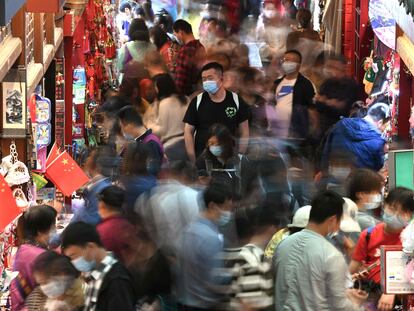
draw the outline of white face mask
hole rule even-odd
[[[223,148],[221,146],[217,146],[211,145],[213,146],[209,146],[209,150],[215,157],[219,157],[221,156],[223,152]]]
[[[329,169],[329,174],[333,177],[338,181],[342,181],[349,177],[351,170],[349,167],[333,167]]]
[[[287,61],[283,62],[281,66],[283,70],[286,74],[290,74],[296,71],[299,65],[299,64],[295,62],[294,62]]]
[[[60,276],[62,277],[55,277],[49,282],[45,284],[40,286],[43,293],[49,298],[55,299],[63,295],[73,281],[73,279],[69,277],[65,276]]]
[[[363,204],[363,209],[366,210],[372,210],[378,208],[382,202],[382,195],[380,194],[375,194],[370,196],[369,201]]]

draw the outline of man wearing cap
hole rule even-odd
[[[309,205],[299,208],[294,214],[292,223],[287,225],[287,228],[281,229],[275,234],[273,236],[266,248],[264,254],[265,258],[272,259],[277,246],[284,239],[290,235],[305,229],[309,221],[309,217],[311,208],[311,206]]]
[[[340,152],[349,156],[356,168],[367,168],[378,172],[383,167],[384,163],[385,145],[386,141],[383,134],[388,126],[390,119],[390,109],[388,105],[383,103],[376,103],[370,107],[366,117],[362,118],[345,118],[339,121],[333,128],[327,138],[322,155],[322,169],[328,170],[330,158],[333,152]]]

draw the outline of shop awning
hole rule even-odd
[[[10,36],[4,40],[0,45],[0,81],[1,81],[13,65],[18,58],[22,51],[22,42],[20,38]]]

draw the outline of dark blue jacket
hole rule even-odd
[[[126,191],[126,208],[127,212],[132,212],[134,209],[135,202],[140,195],[150,190],[157,185],[157,181],[154,175],[148,175],[146,176],[136,176],[124,177],[121,182],[124,186]]]
[[[330,155],[332,152],[339,153],[353,157],[353,163],[356,168],[366,168],[378,171],[384,166],[384,149],[385,141],[382,137],[378,129],[375,125],[364,119],[360,118],[344,118],[337,123],[333,128],[327,139],[323,152],[322,159],[322,168],[327,169]]]
[[[95,182],[90,185],[84,190],[82,196],[85,201],[85,205],[80,208],[76,211],[74,211],[74,216],[70,222],[77,222],[82,221],[94,225],[98,224],[102,220],[98,212],[98,200],[97,196],[102,190],[111,185],[112,182],[110,178],[100,178]]]

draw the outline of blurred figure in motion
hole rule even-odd
[[[184,228],[198,217],[201,207],[199,202],[201,198],[199,192],[191,187],[196,181],[196,172],[195,168],[191,163],[183,161],[174,161],[169,164],[168,174],[165,179],[161,179],[156,187],[138,199],[135,205],[135,212],[139,215],[142,220],[146,230],[164,254],[167,256],[175,258],[177,255],[178,242],[181,234]]]
[[[375,267],[355,277],[362,279],[363,286],[370,294],[368,301],[380,310],[392,310],[395,302],[395,295],[387,295],[382,293],[381,287],[380,248],[382,245],[401,245],[401,241],[400,236],[403,229],[408,225],[414,214],[414,191],[403,187],[398,187],[390,191],[384,202],[384,208],[381,222],[374,226],[364,230],[361,234],[349,267],[351,274],[360,273],[372,264],[377,263]]]
[[[135,231],[134,227],[123,214],[123,209],[122,209],[125,199],[125,191],[117,186],[108,186],[97,194],[98,202],[98,211],[103,221],[99,223],[96,228],[105,249],[114,253],[119,260],[127,267],[129,267],[134,259],[137,245],[136,231]]]
[[[355,246],[358,241],[361,231],[361,229],[356,219],[358,208],[354,202],[348,198],[343,198],[345,202],[343,208],[343,213],[340,225],[340,230],[331,235],[327,237],[333,244],[344,256],[348,265],[351,260],[354,250]]]
[[[379,222],[378,218],[383,198],[382,195],[382,189],[384,185],[384,180],[382,176],[376,172],[368,169],[357,169],[352,175],[349,181],[348,188],[348,197],[357,204],[358,210],[357,216],[356,218],[361,229],[364,230],[375,225]]]
[[[277,229],[276,222],[274,216],[269,209],[260,207],[245,211],[245,215],[237,215],[236,220],[239,236],[243,246],[238,248],[225,249],[223,253],[223,258],[225,267],[224,271],[233,277],[231,283],[227,286],[223,286],[223,291],[227,296],[223,304],[223,310],[243,310],[243,307],[255,310],[274,310],[273,288],[274,284],[271,262],[265,260],[264,254],[264,250],[271,237]]]
[[[134,142],[129,145],[126,151],[120,181],[121,185],[125,188],[126,192],[125,205],[125,211],[127,215],[134,217],[133,209],[136,201],[139,196],[155,187],[157,183],[156,177],[150,173],[149,169],[151,164],[149,155],[150,151],[147,145],[139,142]]]
[[[282,229],[275,233],[266,247],[264,254],[265,258],[271,261],[273,258],[275,251],[277,247],[280,243],[282,241],[287,237],[295,233],[302,231],[308,225],[311,206],[307,205],[297,209],[293,217],[292,223],[287,225],[287,227]]]
[[[101,121],[101,125],[103,129],[103,134],[104,142],[109,145],[117,148],[117,143],[119,143],[119,137],[122,136],[118,122],[117,115],[120,109],[130,104],[126,98],[122,96],[117,95],[115,96],[108,97],[98,111],[98,115],[102,113],[103,118]]]
[[[187,22],[183,20],[177,20],[173,26],[174,35],[177,41],[182,46],[176,58],[176,65],[174,74],[175,78],[175,81],[179,94],[190,96],[195,91],[197,87],[196,85],[199,79],[199,71],[206,57],[206,52],[204,47],[199,40],[196,40],[193,34],[192,26]]]
[[[159,173],[164,157],[164,148],[159,138],[152,133],[152,129],[148,129],[144,126],[142,118],[134,108],[130,106],[126,106],[120,110],[118,116],[122,134],[127,142],[136,142],[145,145],[148,151],[148,163],[145,164],[149,173],[155,176]]]
[[[132,18],[131,19],[132,12],[132,8],[130,3],[128,2],[123,2],[119,7],[119,12],[122,13],[117,15],[117,22],[118,30],[120,34],[120,39],[122,43],[129,41],[129,29]]]
[[[201,70],[202,74],[203,86],[204,91],[191,101],[184,118],[185,127],[184,131],[186,148],[190,161],[195,163],[196,159],[203,151],[206,145],[208,138],[208,133],[211,126],[217,122],[227,127],[234,136],[239,130],[240,143],[239,150],[240,153],[246,153],[249,135],[249,127],[248,120],[250,116],[249,107],[238,94],[227,91],[223,86],[223,68],[220,64],[213,62],[205,65]]]
[[[176,289],[178,293],[179,310],[220,310],[220,306],[222,294],[215,290],[216,286],[230,282],[230,278],[216,271],[223,266],[223,262],[216,257],[223,251],[223,238],[219,235],[218,226],[227,224],[232,219],[232,200],[231,189],[225,184],[214,182],[207,187],[203,194],[204,208],[201,212],[200,217],[189,225],[184,231],[180,239],[180,246],[178,256],[178,272]]]
[[[129,28],[129,35],[130,41],[125,44],[119,51],[117,64],[118,66],[118,70],[124,74],[126,78],[143,78],[145,75],[145,73],[143,61],[147,52],[156,51],[156,47],[150,41],[149,31],[146,25],[144,20],[140,19],[133,19]]]
[[[60,255],[53,251],[47,251],[38,256],[33,264],[33,271],[37,284],[39,284],[41,290],[48,298],[45,305],[45,310],[48,311],[64,310],[71,311],[82,311],[85,303],[83,288],[84,284],[80,277],[80,273],[72,264],[68,257]]]
[[[57,212],[53,207],[46,205],[40,205],[31,207],[19,217],[17,229],[18,240],[20,245],[14,258],[13,263],[12,270],[19,273],[17,277],[11,282],[10,292],[12,309],[18,311],[23,310],[30,305],[40,303],[44,303],[45,299],[37,295],[34,291],[36,287],[37,283],[34,277],[33,270],[33,264],[37,257],[46,251],[50,241],[53,237],[56,230],[56,222]]]
[[[309,222],[305,229],[288,237],[279,245],[274,254],[275,282],[275,302],[276,310],[290,309],[299,310],[317,310],[321,309],[338,310],[361,310],[361,305],[367,297],[354,290],[346,290],[346,284],[347,266],[343,255],[330,243],[325,239],[327,235],[337,231],[340,226],[340,222],[343,212],[344,200],[337,194],[331,191],[325,191],[317,194],[312,201]]]
[[[282,0],[283,8],[284,6],[285,12],[284,17],[288,19],[293,20],[295,19],[298,12],[298,9],[296,8],[294,0]]]
[[[146,124],[147,127],[152,129],[155,135],[156,135],[160,138],[164,148],[166,156],[169,161],[184,160],[188,159],[185,151],[184,130],[184,123],[182,122],[188,106],[187,98],[177,94],[177,90],[173,80],[169,74],[163,74],[161,75],[156,75],[153,79],[155,85],[157,96],[157,100],[152,106],[153,114],[150,120]]]
[[[85,310],[120,310],[131,311],[135,310],[136,296],[131,278],[127,270],[112,254],[104,249],[98,233],[94,226],[81,222],[69,224],[62,234],[62,252],[71,259],[72,263],[77,270],[84,273],[88,273],[89,277],[85,279],[87,283],[85,294]]]
[[[109,176],[113,175],[105,166],[105,160],[110,160],[116,161],[116,155],[112,152],[108,151],[105,159],[105,146],[100,149],[92,150],[85,163],[84,169],[91,179],[87,185],[80,191],[83,202],[79,204],[76,208],[73,208],[74,215],[71,222],[75,222],[82,221],[94,225],[98,224],[101,220],[101,218],[98,212],[98,201],[97,196],[102,190],[110,185],[112,181]]]

